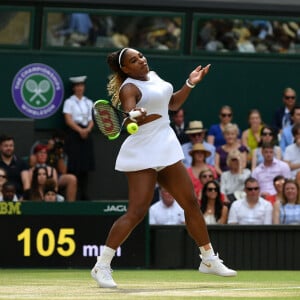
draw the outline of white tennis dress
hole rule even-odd
[[[160,114],[162,117],[153,121],[140,126],[137,133],[127,137],[120,149],[116,162],[115,169],[119,171],[136,171],[151,168],[158,170],[182,160],[184,156],[181,146],[172,128],[169,126],[170,122],[168,112],[168,107],[170,99],[173,93],[173,86],[169,83],[163,80],[154,72],[150,71],[148,75],[149,81],[143,81],[127,78],[123,83],[121,87],[127,83],[131,83],[138,87],[142,96],[136,107],[142,107],[146,109],[148,115],[153,114]]]

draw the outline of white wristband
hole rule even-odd
[[[187,79],[186,82],[185,82],[188,87],[192,89],[193,88],[197,85],[195,84],[191,84],[189,81],[189,79]]]

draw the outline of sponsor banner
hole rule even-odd
[[[49,202],[43,202],[39,203],[31,202],[0,202],[0,216],[5,215],[122,215],[127,211],[128,201],[93,201],[85,203],[80,201],[72,203],[70,202],[53,203]]]

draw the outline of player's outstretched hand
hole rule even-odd
[[[200,82],[205,76],[209,71],[211,64],[209,64],[204,67],[203,67],[200,65],[197,67],[190,73],[189,78],[189,82],[194,85]]]

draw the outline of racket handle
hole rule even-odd
[[[134,118],[141,116],[142,114],[142,112],[138,110],[134,111],[131,111],[127,114],[129,114],[129,118],[133,121],[136,122],[136,119]]]
[[[138,110],[134,111],[130,111],[129,113],[129,117],[131,118],[135,118],[138,117],[142,115],[142,112]]]

